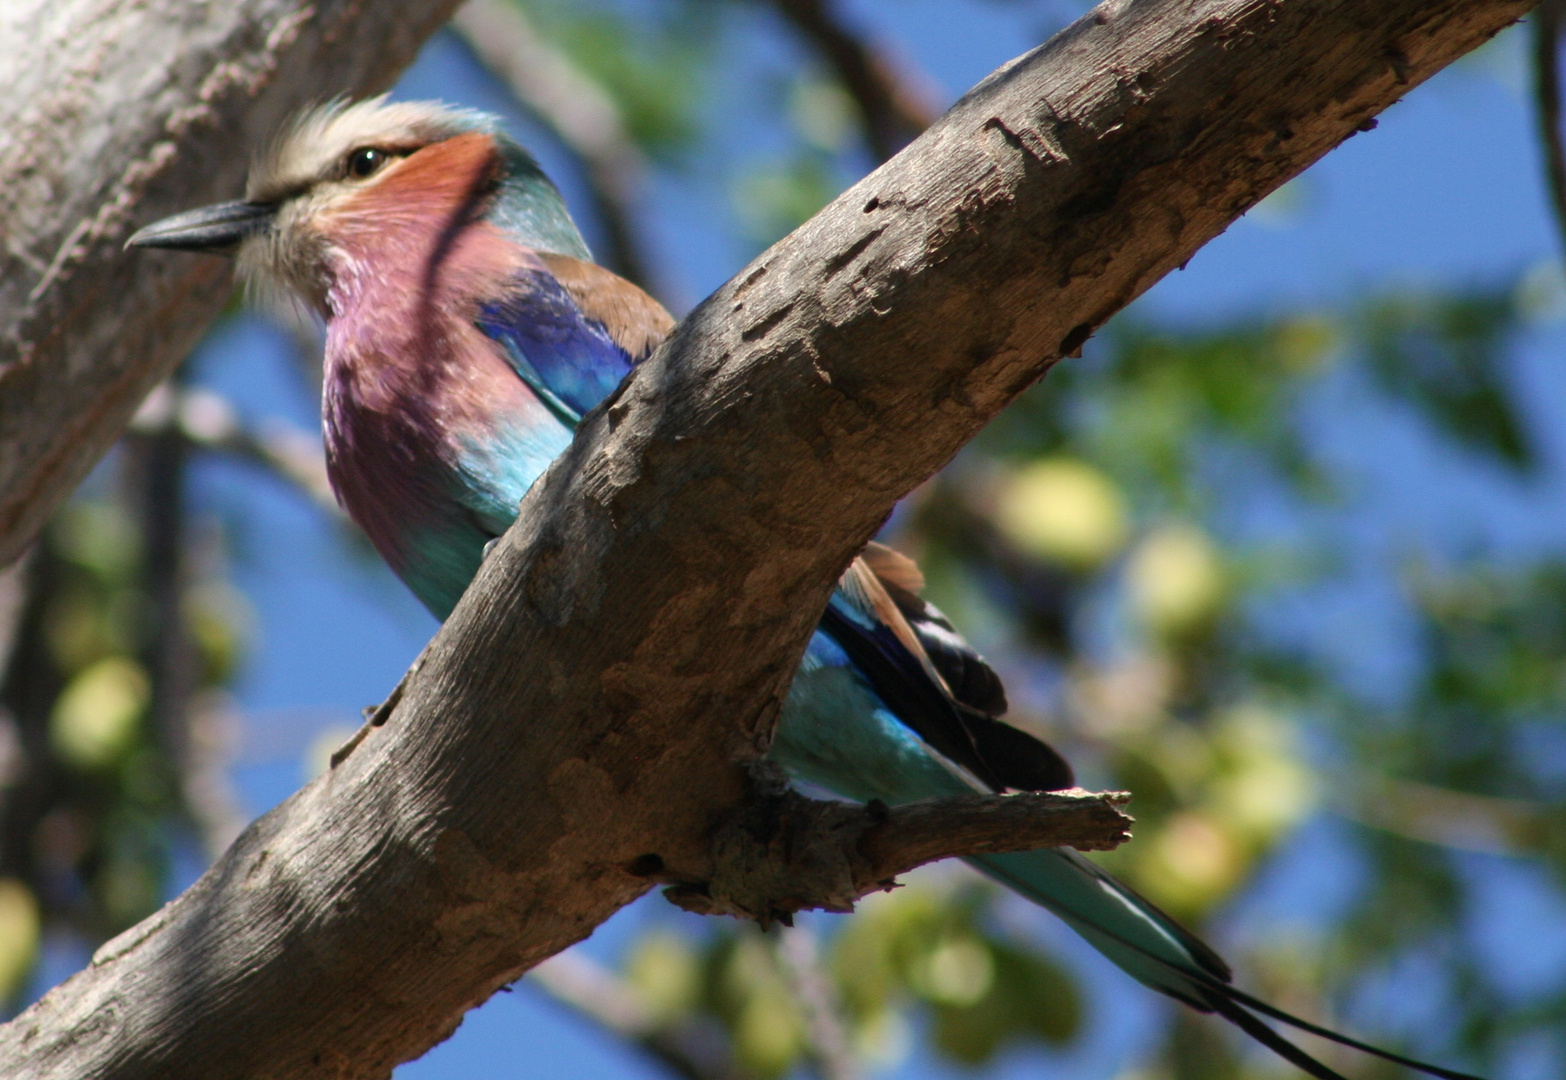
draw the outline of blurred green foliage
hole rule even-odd
[[[661,1030],[672,1031],[715,1019],[726,1034],[739,1075],[776,1078],[814,1059],[808,1014],[811,1009],[830,1008],[858,1057],[871,1062],[895,1062],[907,1049],[910,1009],[925,1013],[930,1046],[945,1057],[964,1066],[983,1065],[1005,1047],[1031,1041],[1060,1046],[1076,1037],[1083,1025],[1082,1005],[1074,982],[1058,962],[1015,935],[1000,929],[990,910],[992,888],[967,876],[927,876],[916,885],[868,898],[827,944],[822,969],[830,977],[827,1002],[805,1001],[779,946],[779,933],[721,923],[697,938],[658,928],[641,936],[626,954],[624,973]]]
[[[230,677],[241,650],[242,602],[203,553],[211,537],[169,514],[159,494],[183,477],[184,454],[166,452],[174,435],[167,430],[131,435],[83,491],[55,517],[30,555],[7,575],[5,587],[16,592],[0,694],[0,741],[6,749],[0,793],[0,1003],[12,1001],[21,989],[46,929],[95,944],[149,915],[164,901],[175,848],[197,844],[204,809],[191,794],[204,762],[202,744],[222,706],[213,692]]]
[[[685,3],[650,6],[638,11],[546,0],[522,6],[554,46],[576,63],[618,106],[623,126],[640,148],[655,160],[677,164],[696,142],[701,131],[698,118],[716,43],[715,0],[691,0]]]
[[[1483,287],[1449,296],[1394,294],[1369,303],[1359,315],[1369,369],[1388,393],[1408,399],[1444,428],[1451,437],[1474,450],[1485,452],[1514,468],[1529,467],[1535,459],[1519,421],[1507,398],[1503,365],[1499,362],[1518,327],[1518,282],[1507,282],[1498,287]]]

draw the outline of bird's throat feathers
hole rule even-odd
[[[485,540],[504,531],[528,485],[569,442],[571,432],[517,375],[504,346],[477,325],[482,313],[550,270],[543,257],[591,258],[555,187],[523,149],[501,132],[495,118],[420,104],[373,102],[323,108],[299,120],[253,178],[247,198],[278,207],[272,227],[246,241],[240,267],[254,281],[283,286],[317,308],[327,321],[323,408],[328,473],[339,500],[398,573],[438,616],[450,610],[478,565]]]

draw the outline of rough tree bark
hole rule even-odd
[[[230,292],[230,270],[214,260],[172,260],[119,250],[134,228],[169,212],[238,195],[254,149],[292,112],[308,102],[384,90],[449,15],[459,0],[226,0],[221,4],[180,0],[12,0],[0,18],[0,238],[0,568],[18,557],[56,506],[123,430],[142,398],[186,356]]]
[[[710,297],[583,427],[572,447],[527,497],[523,513],[435,640],[386,721],[330,772],[256,823],[189,892],[100,951],[92,964],[0,1032],[0,1076],[229,1077],[381,1076],[452,1031],[465,1011],[662,879],[689,890],[714,880],[713,832],[749,795],[745,762],[765,749],[781,693],[836,576],[901,495],[941,465],[994,414],[1111,315],[1256,203],[1421,81],[1525,12],[1529,0],[1136,0],[1107,4],[978,86],[919,139]]]

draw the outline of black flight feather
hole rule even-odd
[[[886,705],[929,745],[993,789],[1058,790],[1075,784],[1070,767],[1052,748],[1024,732],[954,701],[888,627],[877,623],[873,630],[828,604],[820,625],[854,662]]]

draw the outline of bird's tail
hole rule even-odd
[[[1076,852],[1068,849],[1048,849],[1033,852],[975,857],[969,860],[978,868],[1053,912],[1109,959],[1140,982],[1197,1009],[1224,1017],[1257,1041],[1318,1080],[1347,1079],[1288,1040],[1259,1018],[1264,1017],[1444,1080],[1480,1080],[1475,1076],[1409,1059],[1311,1023],[1253,997],[1232,986],[1230,968],[1216,952],[1149,901]]]

